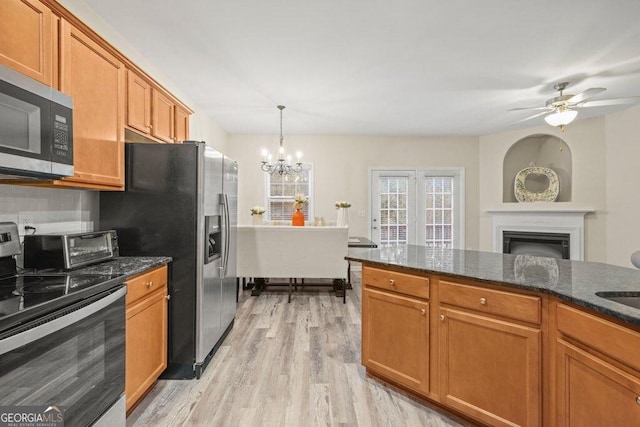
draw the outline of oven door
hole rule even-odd
[[[125,377],[125,302],[126,288],[124,286],[66,308],[26,325],[21,326],[18,332],[0,339],[0,406],[35,406],[46,405],[63,407],[65,425],[90,425],[114,404],[124,393]]]

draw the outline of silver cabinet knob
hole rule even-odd
[[[171,296],[170,295],[166,295],[165,299],[166,297],[166,300],[170,300],[171,298]]]
[[[639,406],[640,404],[640,396],[637,396],[636,398],[636,402]]]
[[[445,316],[444,315],[440,315],[439,317],[441,321],[444,321],[445,320]]]
[[[487,302],[486,298],[480,298],[480,304],[485,305],[487,304]]]
[[[422,316],[425,316],[426,312],[426,311],[425,309],[421,309],[420,312]]]
[[[396,285],[395,280],[391,279],[389,279],[389,283],[390,285],[395,287]]]
[[[149,289],[150,288],[153,286],[153,281],[150,281],[146,283],[146,285]]]

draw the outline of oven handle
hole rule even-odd
[[[123,287],[103,298],[87,306],[60,317],[41,325],[9,337],[1,341],[0,352],[0,356],[49,335],[86,318],[108,306],[127,294],[127,289],[124,285]]]

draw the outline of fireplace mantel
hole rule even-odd
[[[516,204],[513,208],[499,208],[486,211],[493,216],[493,252],[502,253],[502,237],[503,231],[515,231],[549,233],[568,233],[570,237],[570,259],[584,261],[584,216],[588,213],[596,211],[592,209],[576,208],[565,206],[561,207],[551,203],[538,204],[533,205]]]

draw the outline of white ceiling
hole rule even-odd
[[[514,107],[543,106],[547,99],[557,95],[552,86],[559,81],[571,81],[568,93],[577,93],[591,87],[608,88],[593,100],[640,95],[640,0],[190,0],[85,0],[88,4],[192,100],[193,106],[211,117],[229,133],[279,133],[279,113],[275,105],[284,103],[284,134],[445,135],[480,135],[543,124],[542,117],[519,125],[513,123],[533,113],[506,111]],[[608,114],[625,106],[582,109],[578,118]]]

